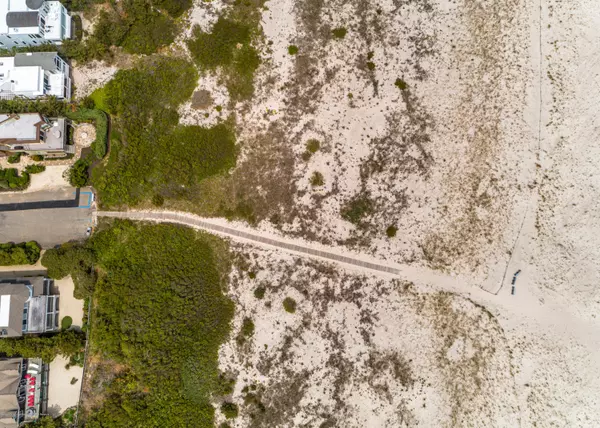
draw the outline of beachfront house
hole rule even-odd
[[[38,358],[23,359],[19,358],[0,358],[0,428],[15,428],[24,423],[33,422],[37,420],[41,414],[45,414],[47,410],[48,372],[48,366]]]
[[[40,334],[59,330],[59,295],[50,295],[52,281],[42,277],[27,277],[14,279],[0,280],[0,339],[8,337],[17,337],[27,334]]]
[[[35,98],[47,96],[54,96],[60,99],[70,99],[71,93],[70,66],[55,52],[29,52],[27,53],[19,53],[12,57],[0,57],[0,98],[9,99],[16,97]]]
[[[62,157],[66,154],[75,152],[74,145],[67,145],[67,119],[63,118],[47,118],[38,113],[20,113],[16,114],[0,114],[0,156],[21,152],[31,155],[42,155],[46,157]]]
[[[66,9],[60,1],[28,0],[0,0],[0,48],[9,49],[14,47],[35,46],[46,43],[61,44],[63,40],[70,38],[72,21]]]

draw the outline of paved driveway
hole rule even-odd
[[[42,247],[47,248],[72,240],[85,238],[87,229],[91,224],[93,208],[91,202],[91,193],[89,188],[84,188],[79,192],[74,188],[63,188],[61,189],[22,194],[17,193],[7,194],[0,194],[0,242],[19,242],[33,240],[37,241]]]

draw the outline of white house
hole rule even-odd
[[[8,48],[24,46],[33,46],[48,43],[60,44],[63,40],[71,37],[71,18],[68,14],[66,8],[58,1],[30,0],[0,0],[0,48]]]
[[[60,99],[70,99],[71,93],[70,66],[55,52],[36,52],[32,53],[19,53],[12,57],[0,57],[0,98],[9,99],[19,96],[29,98],[36,98],[46,96],[54,96]]]

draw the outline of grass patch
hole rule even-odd
[[[386,236],[390,238],[395,237],[398,229],[395,225],[390,225],[386,230]]]
[[[399,78],[397,78],[394,84],[397,87],[401,90],[406,90],[408,87],[407,83],[403,80]]]
[[[107,111],[109,109],[108,108],[106,104],[106,91],[104,87],[101,87],[92,92],[89,96],[89,97],[94,103],[94,107],[98,109],[103,111]]]
[[[347,29],[343,27],[339,27],[332,30],[332,34],[335,39],[342,39],[346,36],[347,32]]]
[[[211,33],[203,32],[199,26],[194,27],[192,37],[187,44],[194,60],[201,70],[213,70],[220,69],[225,77],[225,83],[232,99],[237,100],[250,99],[254,92],[253,80],[255,72],[261,61],[257,51],[252,45],[253,29],[250,24],[237,22],[228,18],[220,17],[213,27]]]
[[[255,298],[259,299],[263,299],[265,294],[266,289],[263,287],[258,287],[254,290],[254,294]]]
[[[86,427],[105,427],[141,426],[148,427],[212,427],[214,423],[214,409],[211,403],[213,396],[222,390],[222,379],[218,370],[218,349],[227,337],[233,312],[233,303],[223,295],[224,284],[230,267],[225,244],[217,238],[198,233],[191,229],[172,225],[152,225],[122,221],[101,223],[98,231],[82,246],[72,247],[70,251],[82,251],[90,254],[96,267],[101,272],[95,285],[90,351],[98,359],[113,362],[123,367],[116,376],[103,384],[103,400],[97,403],[87,418]],[[65,262],[56,261],[54,268],[62,274],[78,266],[74,254],[64,253],[53,257],[67,257]]]
[[[294,299],[290,297],[286,297],[283,302],[283,306],[285,310],[289,313],[295,313],[296,311],[297,304],[295,300]]]
[[[315,171],[312,175],[310,179],[310,182],[311,186],[316,187],[323,186],[324,184],[324,178],[321,172]]]
[[[365,194],[359,194],[353,198],[348,201],[341,209],[341,214],[342,218],[358,226],[362,225],[363,218],[369,215],[373,212],[373,203],[369,197]]]
[[[245,337],[249,337],[253,335],[255,331],[255,327],[254,323],[251,318],[246,317],[243,321],[242,327],[240,333]]]
[[[298,47],[294,45],[290,45],[289,47],[288,45],[288,51],[289,55],[296,55],[298,53],[299,49]]]
[[[221,411],[226,418],[228,419],[232,419],[237,417],[238,415],[238,406],[234,403],[228,402],[224,402],[221,406]]]
[[[320,148],[320,141],[316,139],[309,139],[306,144],[306,150],[312,154],[316,153]]]
[[[37,242],[33,241],[23,242],[18,244],[12,243],[6,243],[0,244],[0,266],[5,266],[35,264],[38,260],[40,256],[41,248]]]

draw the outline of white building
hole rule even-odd
[[[27,46],[33,46],[48,43],[60,44],[63,40],[71,37],[71,18],[68,14],[66,8],[58,1],[30,0],[0,0],[0,48],[9,48]]]
[[[0,98],[9,99],[19,96],[29,98],[34,98],[46,96],[54,96],[60,99],[71,99],[71,89],[70,68],[67,63],[58,56],[57,52],[35,52],[33,53],[19,53],[12,57],[0,57]]]

